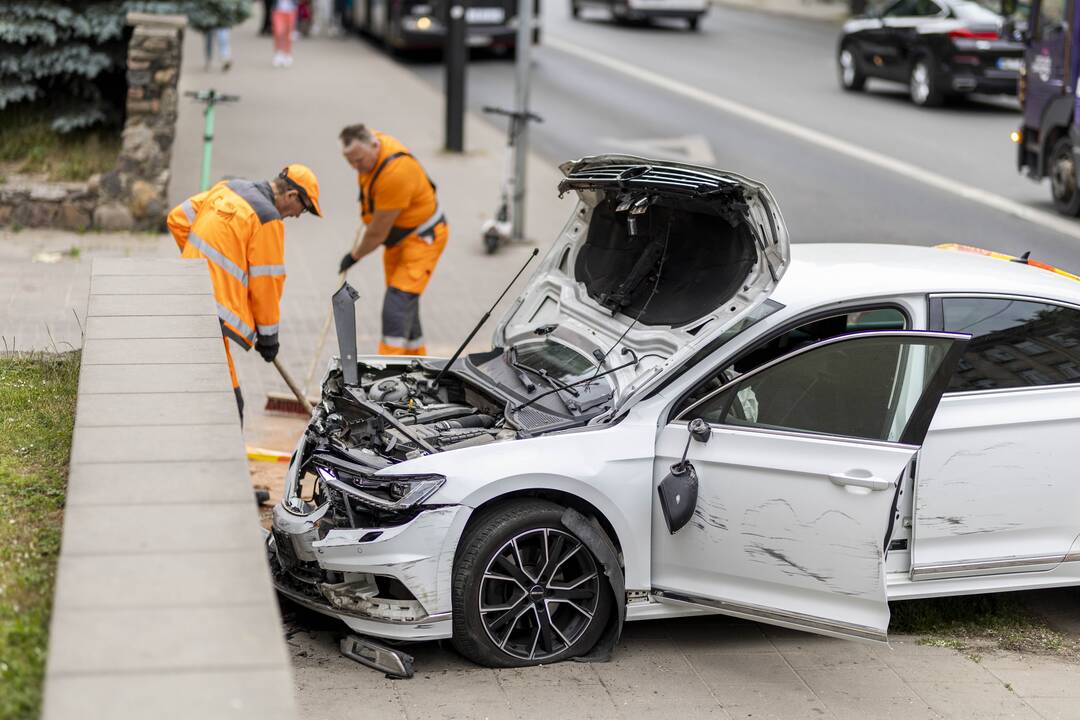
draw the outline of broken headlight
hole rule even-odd
[[[323,483],[373,508],[389,511],[399,511],[408,509],[423,502],[437,491],[445,482],[445,477],[438,475],[397,476],[383,478],[371,476],[358,476],[340,469],[316,465],[315,469]]]

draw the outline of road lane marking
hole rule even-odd
[[[796,138],[800,140],[891,172],[951,194],[969,200],[1073,238],[1080,239],[1080,224],[1058,215],[1030,207],[1000,195],[975,187],[892,157],[857,145],[828,134],[798,124],[664,76],[641,67],[587,49],[548,35],[543,42],[546,46],[608,69],[620,74]]]
[[[597,138],[598,143],[624,153],[704,165],[715,165],[717,160],[707,139],[702,135],[689,135],[680,137],[641,139]]]

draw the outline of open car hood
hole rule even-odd
[[[622,155],[591,156],[562,165],[561,193],[575,191],[580,199],[569,220],[521,294],[497,324],[493,344],[505,347],[545,336],[579,350],[586,357],[596,357],[619,344],[618,362],[626,356],[642,357],[642,364],[633,368],[634,374],[655,376],[703,346],[766,299],[785,272],[790,260],[789,235],[775,200],[765,186],[736,174],[694,165]],[[623,389],[632,377],[618,383]]]

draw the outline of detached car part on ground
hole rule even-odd
[[[438,358],[356,357],[352,296],[336,295],[342,355],[324,379],[322,400],[295,452],[268,544],[277,588],[292,599],[341,620],[360,636],[415,641],[449,638],[463,655],[488,666],[521,666],[576,657],[605,658],[618,639],[623,621],[717,612],[840,637],[884,641],[891,599],[1080,583],[1078,544],[1080,519],[1038,507],[1009,506],[1024,521],[1053,525],[1046,532],[1017,536],[993,503],[982,507],[958,488],[957,467],[1000,494],[1018,483],[1014,458],[996,436],[973,435],[971,416],[993,425],[1007,408],[984,404],[965,415],[967,433],[940,436],[933,454],[913,463],[945,388],[972,368],[957,370],[970,335],[943,331],[956,318],[934,293],[1011,289],[1080,301],[1079,284],[1039,269],[993,259],[920,248],[857,245],[800,247],[803,260],[791,266],[787,230],[769,190],[754,181],[718,170],[624,156],[599,156],[564,165],[560,190],[580,199],[563,231],[495,330],[493,348],[450,363]],[[1076,490],[1063,485],[1041,497],[1061,508],[1076,508]],[[1029,442],[1057,442],[1061,435],[1049,427]],[[972,562],[972,546],[999,556]],[[999,557],[1003,533],[1016,562]]]

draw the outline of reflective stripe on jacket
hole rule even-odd
[[[284,258],[284,230],[281,216],[275,208],[269,183],[233,180],[219,183],[207,191],[189,198],[170,212],[166,222],[184,258],[206,258],[209,264],[219,318],[225,335],[233,339],[249,350],[258,335],[270,338],[278,334],[280,303],[286,277]]]

